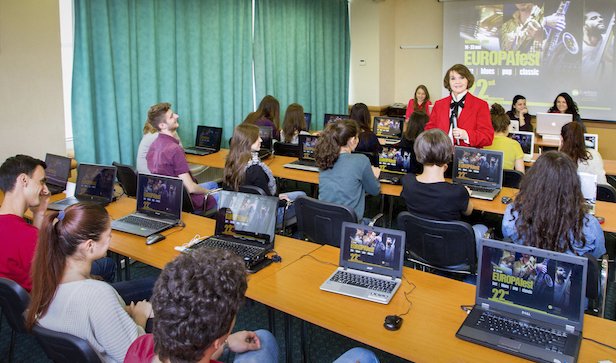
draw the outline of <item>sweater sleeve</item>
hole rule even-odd
[[[585,246],[578,251],[581,255],[587,252],[591,253],[594,257],[599,258],[606,253],[605,242],[605,237],[600,225],[597,219],[593,216],[589,214],[585,215],[583,231],[586,242]]]
[[[494,130],[491,121],[490,111],[488,105],[485,101],[478,99],[480,103],[477,111],[475,129],[473,130],[467,130],[469,137],[469,145],[472,147],[480,148],[491,145],[494,137]]]
[[[363,156],[361,159],[362,181],[362,184],[366,192],[371,195],[378,195],[380,192],[380,183],[374,175],[372,171],[371,165],[367,157]]]

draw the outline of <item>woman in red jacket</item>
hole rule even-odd
[[[488,104],[484,101],[474,96],[467,91],[474,84],[474,77],[466,66],[457,63],[447,71],[444,80],[444,87],[450,91],[450,96],[446,97],[435,102],[429,121],[425,129],[439,128],[451,137],[455,145],[468,146],[480,148],[492,144],[494,134]]]

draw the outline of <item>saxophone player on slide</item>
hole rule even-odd
[[[501,29],[501,50],[508,50],[526,52],[541,52],[546,35],[548,29],[564,30],[566,26],[564,15],[556,13],[545,17],[543,8],[533,3],[527,3],[516,3],[515,5],[517,10],[513,13],[512,18],[504,23]]]

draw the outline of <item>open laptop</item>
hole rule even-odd
[[[510,120],[510,124],[508,130],[511,134],[511,132],[515,132],[519,131],[519,120],[512,120],[514,119]]]
[[[374,117],[373,124],[373,130],[377,137],[384,140],[386,144],[391,144],[399,142],[401,140],[402,126],[405,118],[390,117],[384,116],[378,116]]]
[[[262,160],[266,159],[272,155],[273,141],[273,128],[270,126],[259,126],[259,135],[262,140],[261,147],[258,153],[260,159]]]
[[[598,175],[584,172],[577,172],[580,182],[582,194],[583,194],[588,211],[588,213],[594,215],[595,213],[595,209],[597,193],[597,176]]]
[[[303,135],[298,135],[298,139],[300,150],[299,159],[293,162],[285,164],[284,167],[287,168],[297,169],[301,170],[317,172],[319,171],[314,158],[315,147],[319,136],[313,135]]]
[[[179,224],[181,220],[183,191],[183,184],[181,179],[172,177],[140,173],[138,176],[136,203],[136,212],[116,220],[112,221],[111,226],[113,230],[121,231],[145,237],[165,230]]]
[[[412,169],[412,163],[410,149],[389,146],[389,147],[385,146],[379,156],[379,167],[381,170],[379,181],[393,184],[401,184],[401,178]]]
[[[585,143],[585,147],[591,149],[598,151],[598,138],[599,138],[598,134],[593,134],[585,133],[584,135]]]
[[[343,114],[330,114],[326,113],[325,115],[324,113],[324,119],[323,128],[326,128],[328,124],[333,123],[339,120],[342,120],[349,119],[349,115]]]
[[[496,197],[502,188],[503,170],[503,152],[465,147],[455,146],[454,151],[453,169],[452,178],[454,183],[462,184],[470,189],[470,196],[474,198],[492,200]]]
[[[310,130],[312,115],[311,113],[306,113],[305,111],[304,116],[304,117],[306,125],[306,131],[308,131]]]
[[[401,284],[403,264],[403,257],[405,249],[405,232],[397,230],[366,226],[366,225],[344,222],[342,228],[340,247],[340,261],[338,269],[321,285],[320,289],[327,291],[380,303],[387,305]]]
[[[518,131],[510,132],[508,136],[512,139],[516,140],[520,145],[524,153],[524,162],[532,162],[533,160],[534,145],[535,139],[535,134],[532,132]]]
[[[47,153],[45,158],[46,170],[45,168],[46,182],[49,191],[52,195],[62,193],[66,188],[67,182],[70,175],[71,165],[71,158]]]
[[[222,132],[222,128],[198,125],[195,143],[195,146],[186,148],[184,149],[185,153],[189,154],[202,155],[208,155],[219,151],[221,146]]]
[[[536,116],[537,126],[536,133],[542,136],[546,140],[559,140],[560,138],[561,130],[564,125],[572,121],[572,114],[554,113],[544,113],[538,112]]]
[[[586,258],[544,250],[526,246],[485,239],[479,242],[479,263],[475,306],[455,335],[459,338],[538,362],[576,362],[582,338],[582,333],[588,262]]]
[[[106,205],[113,201],[114,191],[114,183],[116,176],[116,166],[107,166],[82,163],[78,165],[77,172],[77,179],[75,189],[75,195],[50,204],[48,205],[48,209],[57,210],[63,210],[69,206],[81,202],[91,202]]]
[[[219,208],[216,219],[215,235],[203,239],[188,247],[185,251],[194,250],[200,248],[218,248],[231,250],[243,258],[248,271],[255,271],[267,259],[265,255],[274,249],[274,244],[278,199],[275,197],[227,191],[220,191]]]

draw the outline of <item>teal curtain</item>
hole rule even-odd
[[[133,165],[148,107],[159,102],[171,102],[180,119],[179,134],[185,144],[193,145],[197,124],[224,127],[224,141],[231,136],[234,125],[241,122],[246,114],[252,110],[252,5],[250,0],[75,0],[75,47],[72,94],[72,111],[75,152],[78,161],[110,164],[113,160]]]
[[[294,102],[301,104],[306,112],[312,112],[312,129],[322,129],[324,113],[348,114],[348,93],[350,62],[350,42],[349,17],[347,0],[256,0],[255,7],[254,59],[256,94],[257,103],[268,93],[279,99],[281,106],[281,122],[287,105]]]

